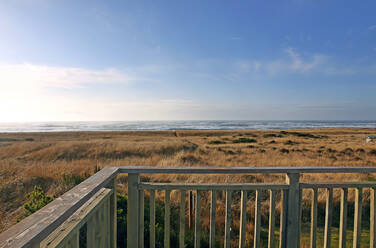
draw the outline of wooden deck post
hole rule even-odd
[[[300,187],[299,183],[300,175],[299,173],[288,173],[286,179],[286,183],[289,184],[289,188],[287,192],[287,200],[288,204],[286,216],[287,221],[286,222],[286,247],[291,248],[296,248],[300,247],[300,232],[299,228],[300,224],[300,218],[299,220],[300,214]]]
[[[135,174],[132,173],[128,174],[128,201],[127,205],[128,209],[127,216],[127,247],[129,248],[133,248],[138,247],[139,243],[139,231],[138,233],[139,225],[139,196],[138,187],[137,187],[140,181],[139,174],[133,173]]]

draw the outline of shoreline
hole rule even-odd
[[[376,129],[376,121],[316,121],[252,121],[230,120],[222,120],[220,121],[138,121],[100,122],[96,121],[90,122],[45,122],[23,123],[0,123],[0,133],[11,133],[20,132],[24,133],[35,132],[67,132],[88,131],[92,132],[99,131],[128,131],[132,132],[139,131],[186,131],[206,131],[211,130],[215,131],[234,130],[290,130],[329,129],[333,128],[338,129],[345,128]]]
[[[203,133],[218,132],[278,132],[284,131],[291,132],[306,132],[329,131],[363,131],[376,132],[376,128],[343,127],[332,127],[330,128],[297,128],[263,129],[169,129],[151,130],[147,129],[123,130],[78,130],[56,131],[16,131],[0,132],[0,135],[24,134],[28,135],[47,134],[69,134],[86,133],[90,134],[97,133],[114,133],[122,134],[130,133],[128,134],[137,133],[160,133],[162,134],[172,132],[191,132],[189,133],[199,132]]]

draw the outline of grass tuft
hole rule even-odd
[[[233,140],[233,143],[257,143],[257,140],[256,139],[244,138],[240,138],[236,140]]]

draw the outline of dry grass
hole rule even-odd
[[[344,166],[376,166],[376,143],[365,143],[365,135],[375,135],[376,129],[319,129],[317,130],[297,130],[285,132],[275,131],[186,131],[94,132],[36,133],[0,134],[0,231],[4,230],[22,215],[22,206],[25,200],[24,195],[31,191],[34,185],[39,184],[50,194],[60,195],[75,185],[63,179],[63,175],[77,175],[83,178],[93,173],[95,166],[103,167],[107,165],[139,165],[162,166]],[[219,182],[284,181],[282,175],[205,176],[160,175],[147,177],[143,179],[158,181]],[[333,175],[325,174],[320,176],[310,175],[305,175],[302,180],[319,181],[343,180],[350,181],[376,180],[376,176],[359,174],[345,175]],[[219,204],[218,211],[223,210],[223,206]],[[119,185],[119,190],[125,190],[124,186]],[[121,178],[119,182],[126,182],[126,178]],[[309,192],[304,197],[309,198]]]

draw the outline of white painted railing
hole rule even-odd
[[[188,221],[194,223],[194,246],[200,248],[202,199],[206,194],[210,203],[209,218],[209,246],[214,247],[219,234],[216,230],[218,192],[224,192],[225,214],[224,239],[224,247],[230,247],[230,241],[237,240],[239,248],[245,247],[246,233],[248,196],[251,191],[255,192],[253,247],[261,247],[261,201],[266,199],[269,203],[268,214],[268,247],[300,247],[302,216],[302,194],[306,191],[312,191],[311,214],[310,247],[322,246],[317,242],[318,208],[318,194],[324,190],[326,202],[324,236],[323,247],[330,247],[332,239],[333,203],[333,189],[341,189],[340,210],[339,247],[346,247],[346,239],[348,212],[348,189],[355,190],[355,203],[353,237],[353,247],[360,247],[362,215],[363,189],[370,189],[370,224],[369,247],[376,247],[375,208],[376,182],[343,182],[313,183],[300,181],[301,175],[308,173],[376,173],[376,168],[364,167],[250,167],[222,167],[218,168],[186,167],[107,167],[102,170],[34,214],[25,219],[0,235],[0,247],[79,247],[80,235],[79,230],[86,226],[85,238],[87,247],[116,247],[116,196],[115,179],[118,174],[128,174],[127,237],[118,237],[127,239],[128,248],[145,247],[145,229],[149,228],[150,248],[156,247],[156,191],[164,191],[164,247],[170,247],[171,222],[178,223],[179,229],[179,247],[186,247],[185,240],[188,214]],[[207,184],[185,183],[186,184],[141,182],[139,177],[143,174],[239,174],[270,174],[286,174],[286,183]],[[235,192],[240,192],[240,226],[239,233],[234,233],[231,228],[232,218],[231,212],[232,198]],[[179,191],[179,219],[171,219],[171,202],[170,195],[172,191]],[[145,191],[149,193],[150,214],[149,227],[144,226]],[[275,211],[277,205],[281,205],[280,212]],[[280,216],[279,227],[276,220],[276,215]],[[267,192],[267,197],[261,195]]]

